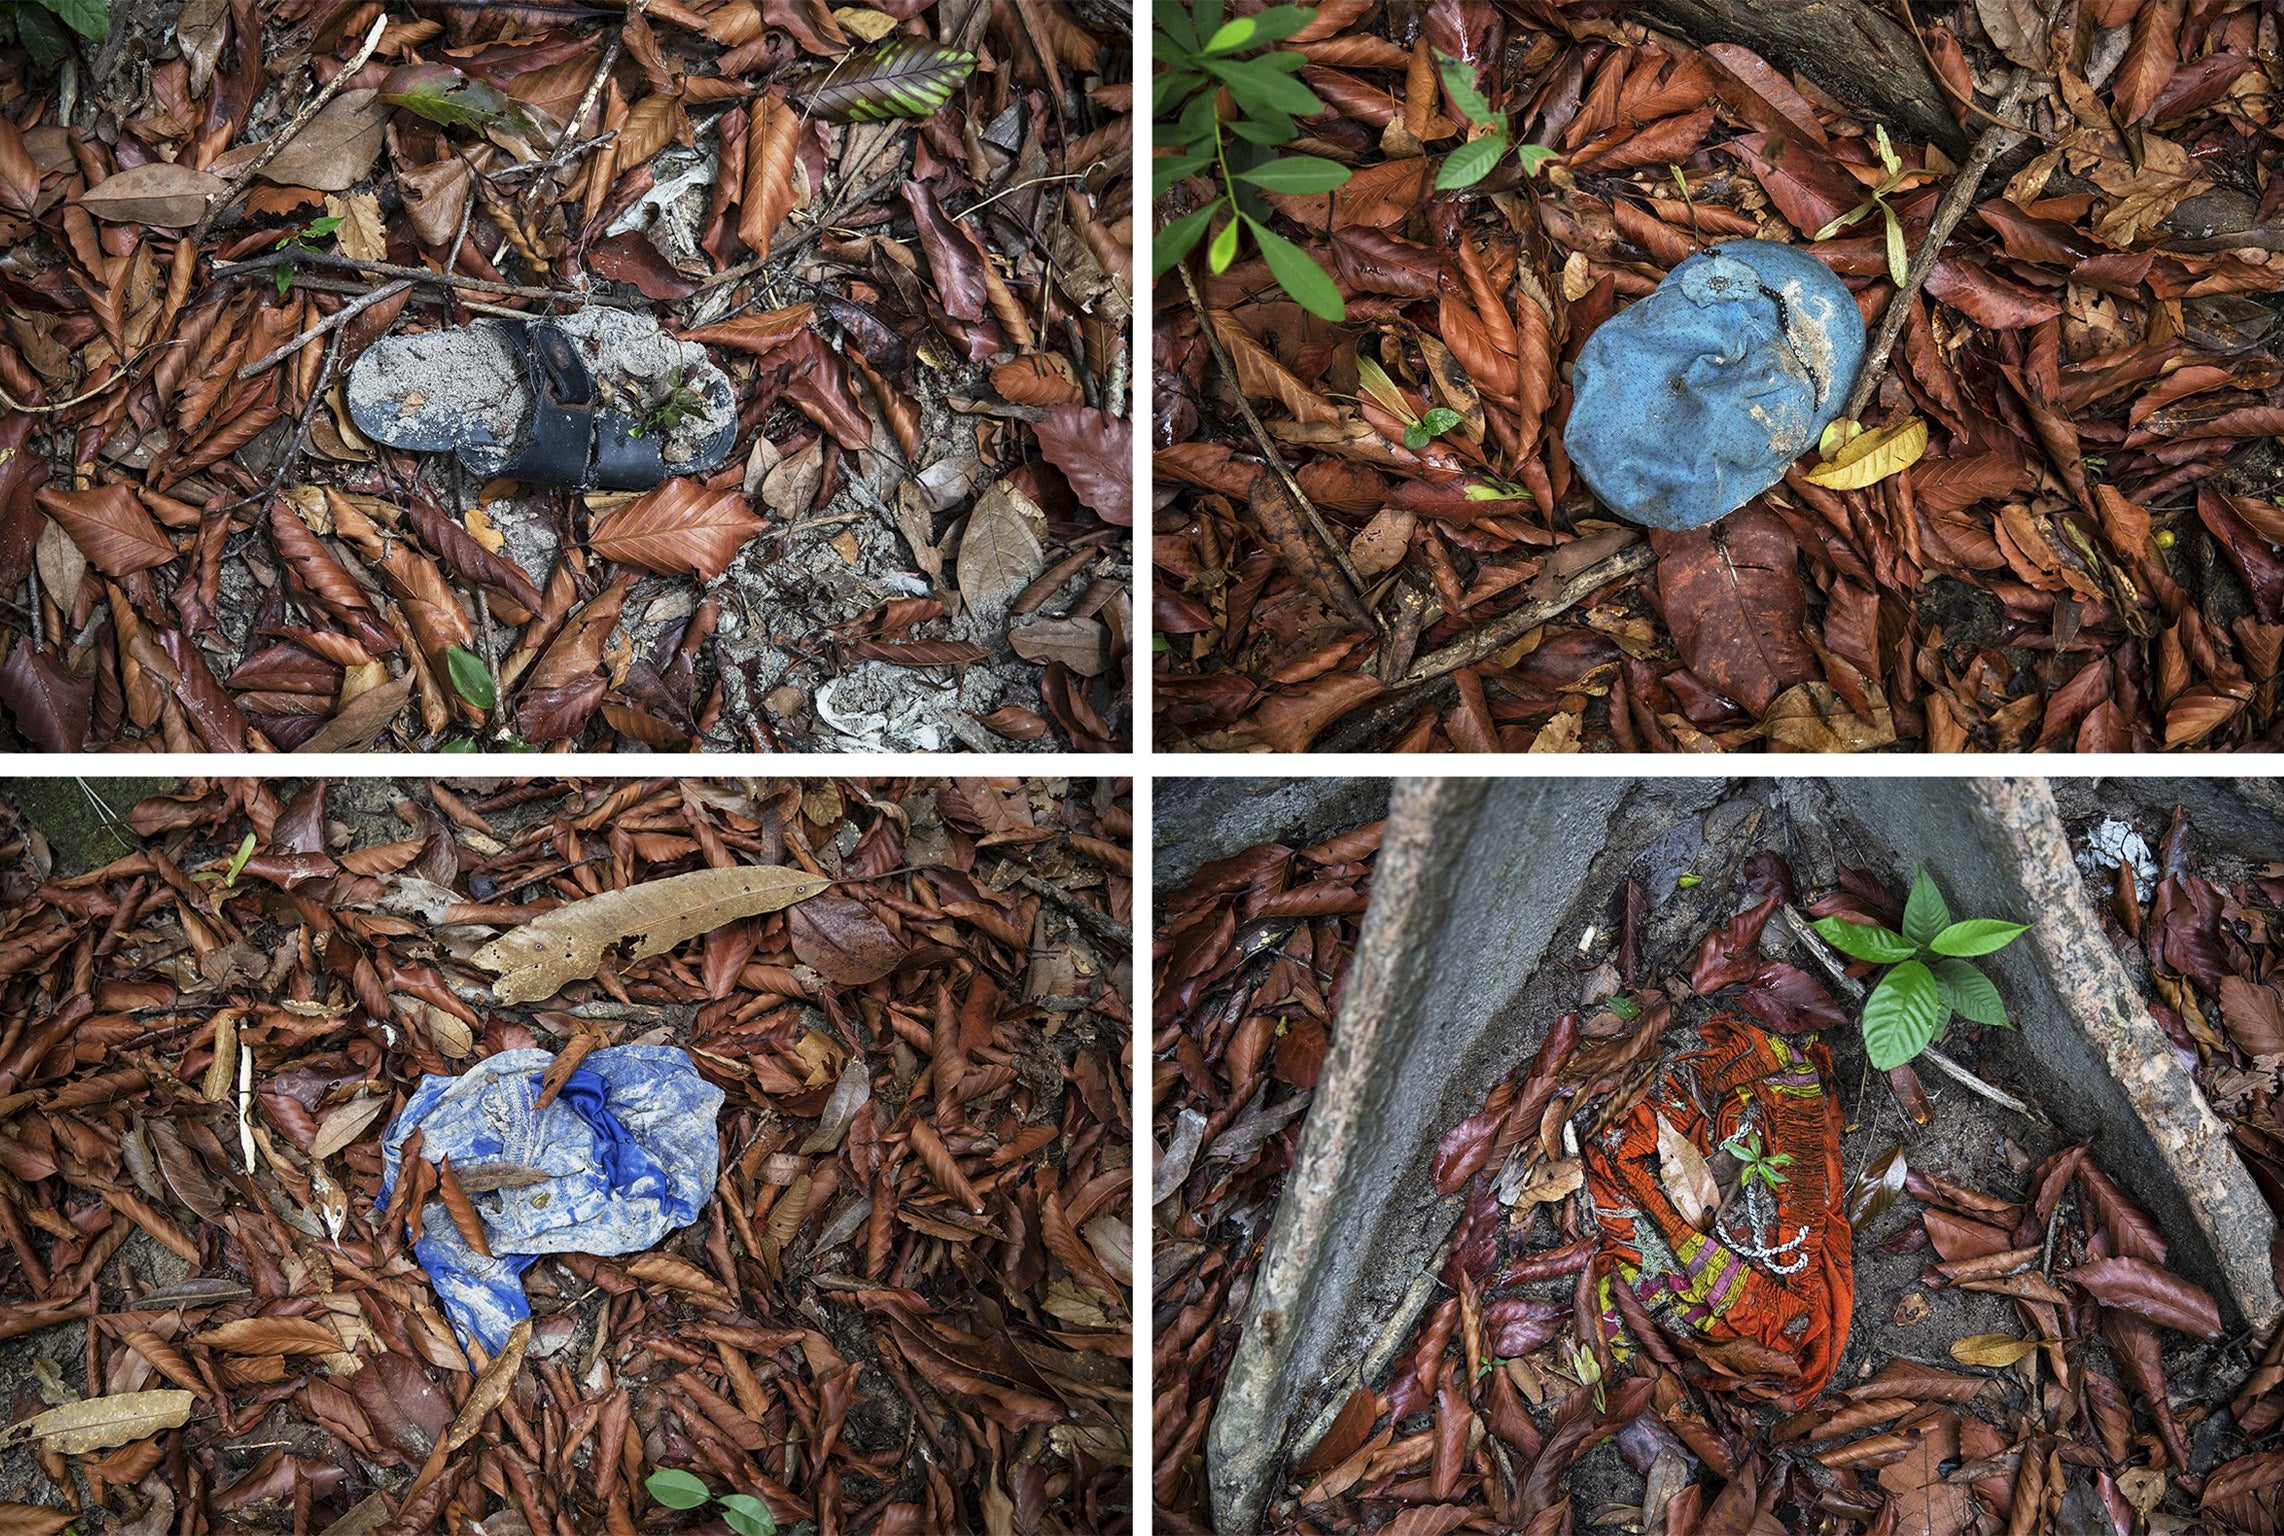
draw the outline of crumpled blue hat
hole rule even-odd
[[[529,1309],[519,1276],[543,1253],[572,1252],[607,1255],[643,1250],[695,1219],[715,1187],[719,1156],[716,1121],[725,1093],[699,1076],[685,1051],[668,1046],[632,1045],[596,1049],[569,1075],[554,1102],[533,1114],[552,1053],[536,1049],[503,1051],[458,1076],[426,1075],[386,1134],[380,1201],[385,1204],[399,1174],[402,1144],[416,1129],[425,1132],[420,1156],[433,1163],[449,1156],[456,1174],[501,1164],[545,1175],[532,1182],[473,1195],[493,1257],[475,1253],[439,1200],[427,1205],[414,1251],[464,1344],[473,1338],[495,1355]]]
[[[1787,245],[1742,240],[1685,259],[1647,296],[1593,331],[1572,372],[1575,402],[1562,440],[1575,466],[1602,502],[1627,520],[1657,528],[1682,529],[1711,523],[1775,484],[1840,411],[1863,357],[1866,331],[1852,295],[1824,264]]]

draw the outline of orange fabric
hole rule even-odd
[[[1626,1284],[1667,1330],[1703,1339],[1702,1355],[1732,1378],[1736,1389],[1797,1409],[1825,1387],[1845,1345],[1853,1301],[1851,1236],[1845,1213],[1840,1145],[1842,1109],[1826,1089],[1831,1073],[1829,1053],[1815,1035],[1780,1038],[1732,1015],[1719,1015],[1704,1028],[1704,1049],[1669,1061],[1652,1092],[1583,1147],[1586,1186],[1600,1230],[1594,1273],[1601,1284]],[[1681,1219],[1661,1179],[1657,1123],[1659,1114],[1709,1158],[1732,1137],[1758,1135],[1763,1154],[1792,1156],[1775,1188],[1748,1182],[1701,1234]]]

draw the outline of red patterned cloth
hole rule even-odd
[[[1667,1331],[1694,1344],[1693,1352],[1735,1390],[1797,1410],[1826,1385],[1846,1342],[1853,1299],[1851,1236],[1845,1213],[1840,1145],[1843,1111],[1828,1091],[1830,1055],[1816,1035],[1780,1038],[1732,1015],[1718,1015],[1704,1027],[1704,1049],[1671,1059],[1644,1100],[1590,1138],[1583,1150],[1587,1194],[1600,1231],[1594,1271],[1599,1285],[1625,1284]],[[1683,1220],[1660,1177],[1659,1115],[1710,1159],[1723,1144],[1756,1137],[1763,1156],[1790,1155],[1776,1186],[1748,1179],[1702,1233]],[[1605,1326],[1622,1326],[1605,1288]]]

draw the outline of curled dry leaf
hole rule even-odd
[[[197,1334],[192,1341],[200,1346],[246,1356],[281,1355],[315,1355],[339,1353],[344,1348],[341,1338],[327,1325],[310,1318],[254,1317],[220,1325]]]
[[[801,870],[771,865],[741,865],[674,876],[572,902],[507,932],[475,952],[474,962],[499,974],[493,993],[503,1003],[534,1002],[551,996],[571,981],[592,977],[601,964],[603,948],[626,938],[640,938],[628,960],[640,961],[736,919],[779,910],[823,892],[831,882]]]

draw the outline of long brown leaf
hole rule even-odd
[[[722,574],[741,547],[767,526],[736,487],[713,491],[693,478],[674,478],[605,516],[592,532],[589,546],[604,558],[667,575],[688,572],[708,581]]]

